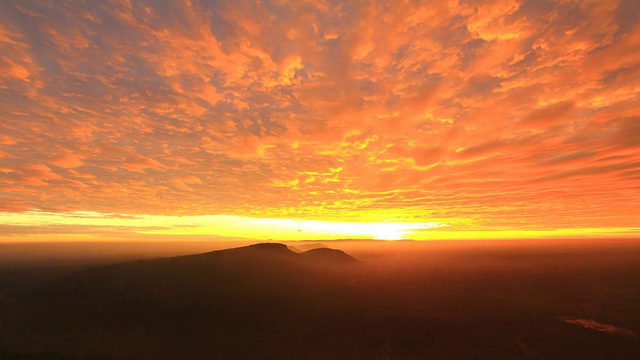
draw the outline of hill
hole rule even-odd
[[[328,248],[315,248],[302,253],[303,256],[308,259],[325,263],[342,264],[351,264],[359,262],[355,258],[341,250]]]
[[[293,328],[302,330],[320,314],[340,314],[343,304],[350,303],[350,282],[357,270],[357,260],[338,249],[295,253],[282,244],[264,243],[239,248],[161,259],[135,261],[101,267],[73,274],[22,293],[12,294],[17,300],[12,306],[0,310],[11,314],[7,318],[16,320],[10,327],[4,326],[4,348],[27,350],[25,355],[39,354],[46,358],[166,358],[253,357],[257,352],[264,353],[266,345],[279,347],[268,339],[256,339],[263,336],[283,339],[291,335]],[[22,322],[27,318],[31,319],[29,323]],[[280,348],[277,353],[287,352]]]

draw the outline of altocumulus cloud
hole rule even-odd
[[[65,1],[2,1],[0,12],[0,210],[11,213],[32,210],[65,213],[80,211],[148,215],[232,215],[351,221],[394,219],[452,224],[451,229],[523,229],[633,227],[639,222],[640,182],[640,4],[635,0],[571,1],[325,1],[236,1]]]

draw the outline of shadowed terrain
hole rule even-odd
[[[335,242],[330,247],[342,247],[358,257],[320,244],[305,252],[294,252],[285,245],[270,243],[184,256],[124,262],[56,275],[31,277],[31,281],[18,280],[10,270],[0,271],[0,316],[0,359],[173,359],[192,358],[423,359],[427,358],[636,359],[640,354],[640,248],[636,242],[585,245],[540,243],[495,244],[491,243],[464,244],[397,242]]]

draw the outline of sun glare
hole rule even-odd
[[[90,212],[53,213],[45,212],[28,212],[23,214],[0,215],[0,224],[7,223],[25,226],[58,226],[61,231],[80,232],[95,228],[102,229],[110,228],[115,229],[113,235],[117,236],[126,229],[140,236],[195,236],[204,237],[211,236],[263,240],[305,240],[328,239],[364,239],[397,240],[412,238],[420,234],[420,231],[433,228],[441,228],[449,225],[433,222],[338,222],[315,220],[271,218],[259,218],[217,215],[195,216],[128,215]],[[103,231],[102,236],[110,237],[109,233]]]
[[[375,239],[380,240],[403,240],[405,235],[404,233],[395,229],[391,227],[389,229],[385,230],[383,230],[374,237]]]

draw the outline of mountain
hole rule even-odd
[[[322,243],[316,242],[303,242],[301,243],[296,243],[294,251],[298,252],[302,252],[312,250],[318,248],[328,248],[328,246]]]
[[[324,248],[315,248],[302,253],[304,257],[313,261],[317,261],[325,263],[346,264],[351,264],[359,262],[355,258],[348,254],[340,250],[328,248]]]
[[[230,309],[241,303],[259,300],[261,304],[274,303],[273,306],[281,306],[286,303],[302,301],[312,293],[331,292],[347,283],[358,261],[340,250],[328,249],[317,249],[302,253],[295,253],[282,244],[264,243],[244,247],[199,254],[160,259],[136,261],[97,268],[70,275],[47,285],[28,295],[27,300],[38,305],[43,305],[54,302],[58,304],[75,304],[79,307],[90,308],[94,307],[107,308],[115,306],[129,307],[144,304],[145,309],[161,308],[166,309],[203,306],[214,304]]]
[[[4,339],[0,341],[0,358],[11,358],[2,352],[2,348],[28,349],[27,354],[41,354],[43,358],[123,358],[127,359],[178,358],[245,358],[267,353],[281,354],[291,350],[281,349],[277,342],[307,330],[309,324],[324,321],[319,317],[344,312],[344,304],[353,304],[350,283],[358,270],[358,261],[340,250],[318,249],[302,253],[295,253],[282,244],[264,243],[239,248],[161,259],[136,261],[100,267],[70,275],[16,295],[17,303],[8,308],[0,308],[0,316],[6,313],[10,323],[0,327]]]

